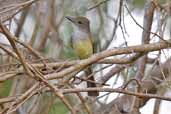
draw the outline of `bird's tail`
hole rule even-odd
[[[94,76],[90,76],[92,73],[92,70],[90,66],[85,70],[86,77],[87,76],[89,76],[89,77],[88,80],[91,80],[89,81],[88,82],[87,80],[87,86],[88,88],[91,87],[89,88],[93,87],[97,87],[95,83],[95,81]],[[99,94],[99,92],[97,91],[90,91],[92,92],[88,92],[88,96],[98,96]],[[93,81],[91,82],[90,82],[91,81]]]

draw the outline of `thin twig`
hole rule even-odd
[[[103,1],[102,1],[92,7],[88,8],[87,12],[88,11],[89,11],[105,3],[111,0],[105,0]]]

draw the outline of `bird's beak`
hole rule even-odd
[[[73,23],[75,23],[75,18],[74,17],[66,16],[65,18],[72,22]]]

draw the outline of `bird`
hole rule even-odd
[[[82,60],[82,59],[86,59],[91,56],[94,52],[93,47],[93,42],[92,35],[90,29],[90,22],[88,18],[81,16],[76,17],[66,16],[67,19],[72,23],[73,27],[73,32],[71,38],[71,44],[73,48],[73,49],[78,57],[78,58]],[[91,76],[90,75],[92,74],[92,70],[91,65],[87,67],[84,71],[86,75],[86,76],[90,76],[88,79],[89,80],[91,81],[87,81],[87,87],[89,88],[93,87],[97,87],[95,81],[94,76]],[[99,94],[99,92],[97,91],[89,91],[88,94],[88,96],[98,96]]]

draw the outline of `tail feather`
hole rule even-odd
[[[97,87],[95,83],[95,81],[94,76],[91,76],[89,75],[93,74],[92,73],[91,67],[89,67],[85,70],[86,76],[89,76],[90,76],[90,77],[87,79],[92,81],[93,82],[87,81],[87,86],[88,88],[91,87],[89,88],[93,87]],[[93,92],[88,92],[88,96],[98,96],[99,94],[99,92],[97,91],[91,91]]]

